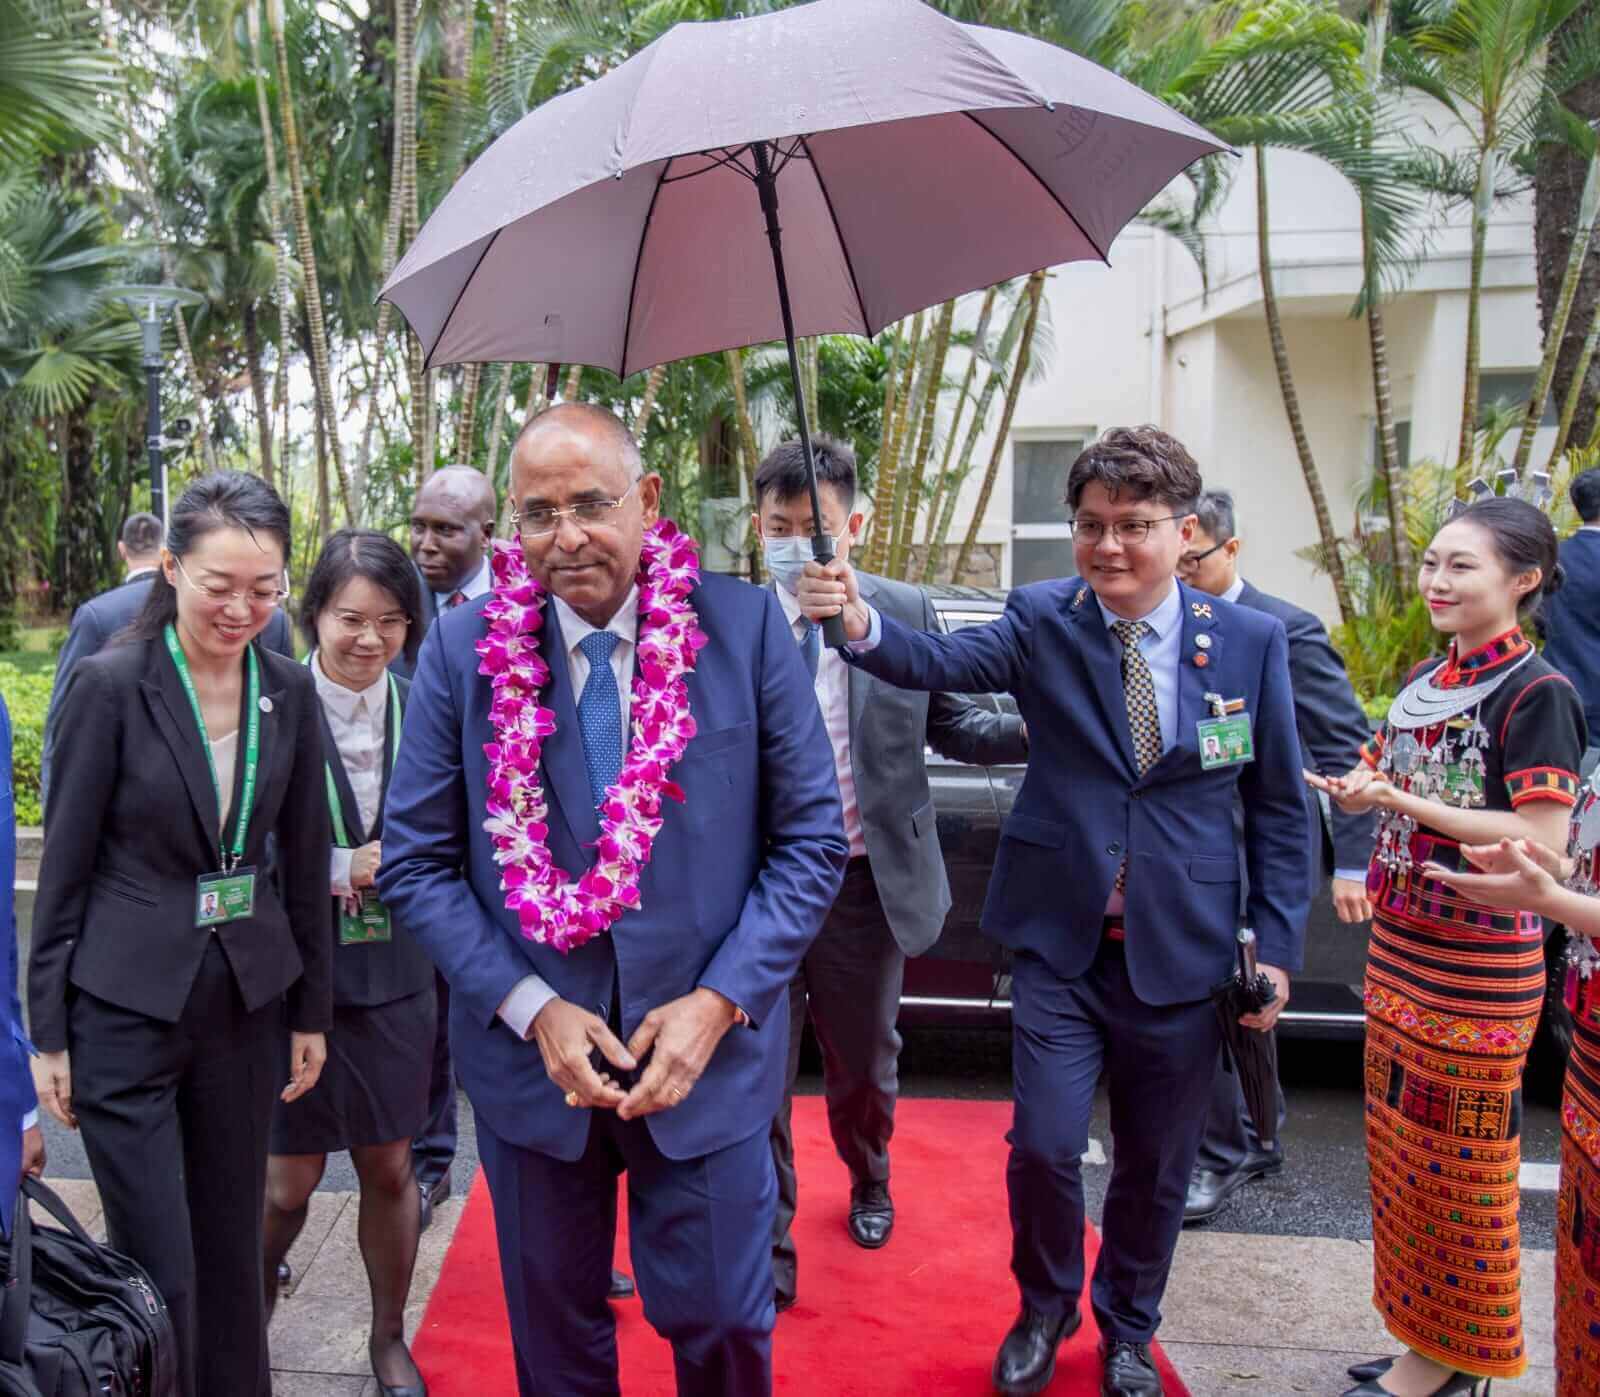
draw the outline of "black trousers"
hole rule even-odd
[[[896,1027],[906,959],[892,935],[866,858],[851,860],[839,894],[789,989],[790,1033],[787,1087],[782,1107],[772,1123],[771,1144],[778,1185],[778,1201],[773,1230],[773,1268],[776,1293],[791,1300],[797,1292],[797,1254],[790,1232],[797,1205],[798,1187],[792,1132],[792,1094],[797,1077],[802,1033],[808,1010],[822,1054],[826,1107],[833,1144],[856,1184],[889,1179],[889,1144],[893,1131],[901,1040]]]
[[[458,1143],[457,1106],[457,1087],[451,1056],[448,1021],[450,1001],[449,984],[439,972],[434,970],[437,1012],[426,1122],[413,1143],[413,1161],[418,1182],[429,1187],[450,1173]]]
[[[771,1333],[775,1317],[767,1241],[775,1193],[767,1139],[763,1132],[707,1155],[674,1161],[660,1154],[645,1120],[621,1121],[612,1110],[595,1110],[584,1155],[571,1163],[505,1141],[478,1115],[478,1149],[491,1195],[520,1397],[613,1397],[620,1391],[614,1314],[607,1298],[615,1245],[619,1173],[626,1172],[631,1255],[645,1318],[672,1345],[678,1397],[764,1397],[772,1390]]]
[[[78,991],[68,1013],[74,1106],[103,1205],[110,1244],[144,1265],[169,1306],[177,1343],[183,1397],[264,1397],[270,1390],[262,1273],[262,1233],[269,1126],[275,1097],[287,1079],[289,1064],[281,1059],[281,1004],[247,1012],[219,942],[213,937],[179,1022],[167,1024]]]
[[[1210,999],[1165,1006],[1146,1005],[1133,993],[1121,943],[1105,940],[1088,972],[1068,981],[1031,953],[1017,954],[1012,967],[1014,1112],[1007,1177],[1013,1235],[1012,1266],[1022,1297],[1033,1308],[1055,1318],[1077,1310],[1084,1285],[1085,1209],[1081,1169],[1096,1086],[1103,1073],[1108,1079],[1113,1162],[1103,1213],[1102,1244],[1092,1283],[1092,1309],[1102,1333],[1108,1339],[1147,1343],[1160,1325],[1160,1303],[1181,1226],[1186,1194],[1220,1045],[1220,1031]]]

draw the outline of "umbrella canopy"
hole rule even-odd
[[[1263,1151],[1274,1152],[1278,1128],[1277,1111],[1277,1060],[1275,1033],[1248,1028],[1239,1022],[1240,1016],[1256,1013],[1274,1000],[1277,993],[1268,978],[1257,970],[1255,933],[1242,929],[1236,934],[1238,962],[1235,973],[1211,991],[1222,1032],[1225,1062],[1235,1072]]]
[[[428,363],[544,361],[596,365],[625,376],[662,362],[785,337],[767,220],[757,193],[757,143],[773,169],[795,334],[874,333],[918,308],[1049,265],[1104,257],[1119,230],[1193,160],[1226,147],[1153,97],[1081,57],[1012,32],[954,22],[916,0],[819,0],[758,18],[677,26],[603,78],[544,104],[502,135],[466,172],[424,226],[383,289],[421,339]]]

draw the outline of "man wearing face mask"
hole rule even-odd
[[[898,690],[841,661],[837,653],[820,645],[820,630],[802,615],[794,590],[812,552],[813,517],[802,446],[789,440],[770,453],[756,474],[756,527],[781,606],[807,663],[832,747],[851,856],[841,891],[790,988],[791,1028],[786,1096],[770,1135],[780,1190],[772,1244],[775,1296],[780,1312],[797,1299],[797,1258],[790,1230],[798,1199],[790,1110],[807,1007],[823,1055],[825,1093],[831,1136],[853,1179],[847,1229],[857,1245],[873,1250],[887,1243],[893,1226],[888,1150],[898,1085],[898,1009],[906,957],[922,954],[937,940],[951,902],[924,762],[924,743],[951,759],[985,765],[1025,761],[1026,741],[1019,717],[991,712],[958,695]],[[840,558],[847,557],[864,519],[856,509],[856,467],[850,447],[825,437],[813,442],[824,526]],[[858,573],[871,604],[915,629],[938,630],[933,607],[919,588]]]

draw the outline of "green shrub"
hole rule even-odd
[[[44,723],[52,686],[52,673],[45,668],[27,672],[0,658],[0,689],[11,717],[13,732],[12,768],[17,820],[20,825],[41,824],[40,791],[40,765],[42,757]]]

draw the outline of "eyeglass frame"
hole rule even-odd
[[[1229,537],[1215,544],[1210,548],[1201,553],[1189,555],[1181,555],[1176,565],[1181,569],[1193,568],[1218,551],[1226,547],[1233,539]]]
[[[358,638],[370,627],[380,639],[389,639],[396,633],[404,635],[412,623],[412,617],[403,613],[390,613],[377,619],[360,613],[332,610],[327,613],[344,631],[347,636],[353,639]],[[386,632],[384,626],[385,621],[399,629]],[[360,623],[355,629],[351,628],[351,618]]]
[[[1081,522],[1075,518],[1066,519],[1066,524],[1074,540],[1078,541],[1080,529],[1101,529],[1099,536],[1092,539],[1085,536],[1083,541],[1093,546],[1102,540],[1108,530],[1120,545],[1127,546],[1131,543],[1137,546],[1147,543],[1155,523],[1180,520],[1190,517],[1189,512],[1150,519],[1139,518],[1123,519],[1108,522],[1096,519]],[[1143,535],[1135,539],[1124,539],[1118,532],[1126,526],[1143,526]]]
[[[552,526],[537,533],[527,534],[522,531],[523,516],[520,511],[514,509],[510,512],[509,520],[518,537],[523,539],[549,537],[558,533],[564,520],[570,518],[581,531],[587,533],[585,522],[578,517],[578,510],[586,508],[604,507],[612,513],[607,518],[588,521],[589,525],[595,527],[611,527],[611,519],[643,480],[642,476],[632,481],[623,495],[612,499],[586,500],[565,508],[549,508],[549,513],[555,518]]]
[[[254,589],[232,590],[225,589],[223,596],[216,596],[208,586],[196,582],[190,577],[178,554],[170,554],[179,573],[190,588],[201,595],[209,603],[221,607],[236,601],[242,601],[250,608],[263,608],[280,605],[291,593],[288,583],[288,569],[284,569],[282,575],[284,585],[276,589],[269,600],[253,596]]]

